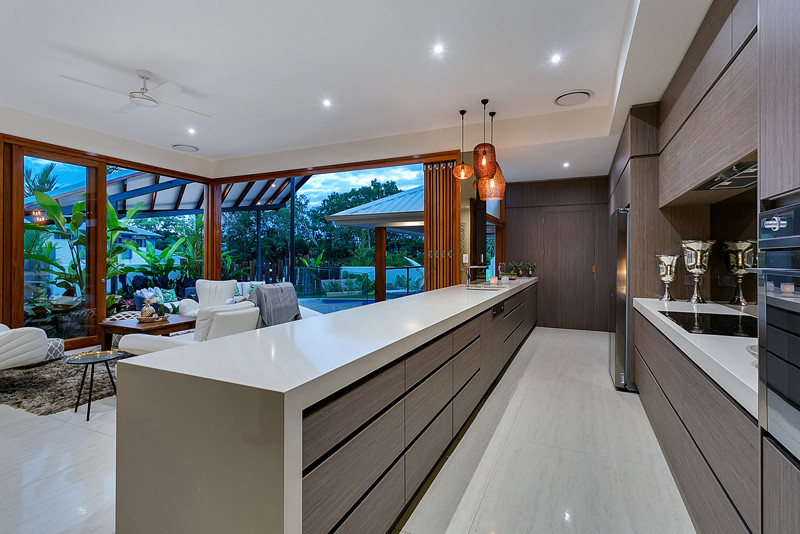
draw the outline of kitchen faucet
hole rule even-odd
[[[473,266],[469,266],[468,264],[465,268],[466,280],[466,287],[470,287],[470,271],[473,269],[486,269],[486,266],[479,265]]]

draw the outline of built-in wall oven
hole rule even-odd
[[[763,212],[759,218],[758,282],[759,286],[759,424],[796,457],[800,459],[800,204]]]

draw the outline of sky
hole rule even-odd
[[[391,180],[395,181],[399,189],[404,191],[419,186],[423,185],[423,164],[418,164],[366,170],[315,175],[300,189],[299,194],[304,194],[308,198],[310,207],[318,206],[331,192],[347,192],[354,188],[369,185],[372,180],[386,181]],[[80,187],[85,187],[85,168],[78,166],[62,163],[57,163],[54,172],[58,179],[58,187],[72,186],[80,184]],[[25,169],[32,169],[34,175],[41,171],[51,161],[32,157],[25,157],[24,164]],[[123,170],[119,172],[133,172],[127,170]]]
[[[354,188],[369,185],[372,180],[386,181],[390,180],[395,181],[399,189],[404,191],[419,186],[423,185],[423,168],[422,164],[411,165],[376,169],[315,175],[299,190],[298,194],[304,194],[309,200],[309,204],[312,208],[317,205],[332,192],[347,192]]]

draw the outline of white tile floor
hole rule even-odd
[[[581,532],[602,533],[672,533],[695,532],[637,395],[615,391],[608,373],[608,334],[603,333],[537,328],[517,355],[512,364],[413,510],[399,523],[400,532],[410,534],[473,533],[477,534]]]
[[[607,370],[608,335],[600,333],[537,328],[514,361],[401,529],[407,534],[565,532],[693,532],[692,526],[637,396],[614,391]],[[41,418],[0,404],[0,532],[29,533],[54,532],[108,533],[114,530],[116,397],[93,402],[91,422],[85,422],[85,404],[76,415],[72,410]]]

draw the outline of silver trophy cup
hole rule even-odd
[[[664,301],[672,301],[676,300],[672,297],[669,286],[675,280],[677,263],[680,255],[658,254],[655,255],[658,265],[658,271],[660,280],[664,283],[665,287],[664,294],[659,300]]]
[[[709,257],[714,241],[707,241],[685,240],[681,242],[684,253],[684,259],[686,268],[689,273],[693,275],[694,281],[694,288],[692,296],[689,300],[690,303],[697,304],[706,302],[701,295],[699,285],[700,277],[707,272],[709,263]]]
[[[736,294],[730,302],[730,304],[747,305],[747,301],[744,297],[742,289],[742,281],[747,269],[754,267],[755,251],[755,243],[748,241],[729,241],[724,243],[725,262],[729,272],[735,276],[737,283]]]

